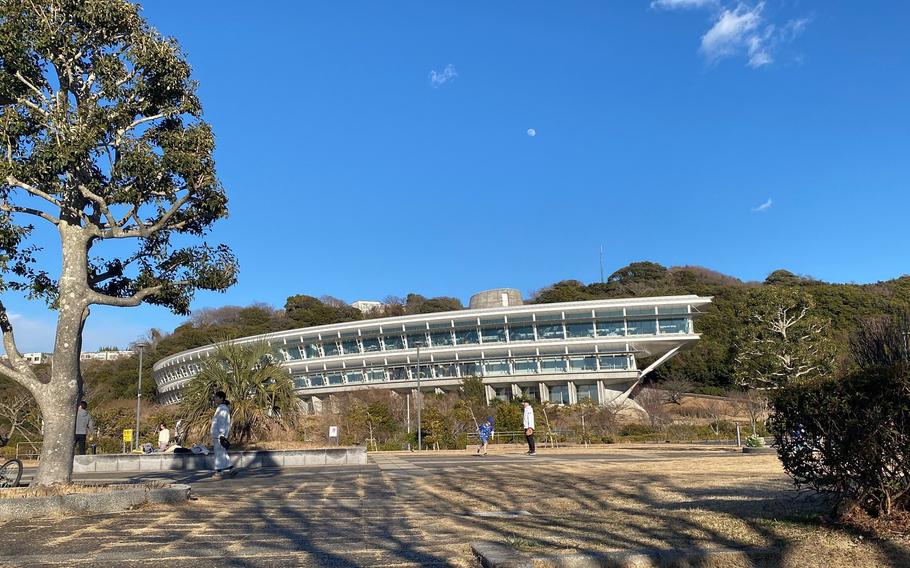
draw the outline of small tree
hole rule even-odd
[[[826,376],[834,370],[835,348],[829,337],[829,323],[814,313],[815,303],[809,294],[797,288],[781,288],[768,286],[754,293],[749,302],[750,323],[737,342],[734,364],[734,376],[739,385],[754,389],[777,388],[793,381],[808,381],[815,378]]]
[[[268,432],[273,425],[288,427],[295,424],[299,414],[299,400],[294,391],[294,385],[286,370],[277,363],[267,343],[242,344],[223,342],[217,345],[215,353],[209,358],[200,372],[187,383],[181,402],[181,413],[187,425],[187,432],[204,436],[208,429],[212,415],[212,396],[220,390],[225,392],[231,404],[231,438],[242,444],[255,436]]]
[[[136,306],[146,301],[185,314],[196,289],[223,290],[235,281],[236,262],[227,247],[186,244],[190,237],[202,237],[216,220],[226,216],[226,197],[214,171],[214,136],[205,122],[188,66],[175,40],[163,37],[142,19],[139,6],[123,0],[3,0],[0,4],[0,272],[0,292],[19,291],[47,301],[58,313],[52,369],[47,379],[38,377],[19,353],[10,320],[0,302],[0,328],[9,362],[0,365],[0,373],[25,386],[37,401],[45,421],[40,465],[32,483],[43,485],[70,481],[72,467],[75,412],[83,389],[79,359],[83,330],[91,305]],[[56,253],[37,266],[33,222],[57,236]],[[52,262],[62,267],[55,275],[44,270]]]

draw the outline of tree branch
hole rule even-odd
[[[10,174],[6,178],[6,183],[24,190],[33,196],[41,198],[55,206],[62,207],[61,203],[58,199],[47,193],[27,183],[22,181]]]
[[[36,216],[42,218],[55,225],[59,225],[60,219],[42,211],[36,209],[16,206],[12,206],[5,202],[0,204],[0,211],[5,211],[5,212],[26,214]]]
[[[0,331],[2,331],[4,347],[7,355],[7,362],[0,365],[0,373],[29,388],[42,383],[29,366],[27,362],[21,355],[17,348],[12,325],[8,317],[5,306],[0,301]]]
[[[107,230],[102,231],[100,235],[103,238],[134,238],[138,237],[147,238],[165,227],[167,223],[190,199],[190,194],[187,193],[176,201],[169,210],[164,213],[155,223],[148,225],[142,222],[136,215],[134,210],[131,212],[138,226],[133,229],[128,229],[124,230],[117,226]],[[177,223],[167,228],[175,229],[179,229],[183,227],[185,223]]]

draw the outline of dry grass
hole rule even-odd
[[[45,497],[78,494],[90,494],[107,493],[120,490],[133,490],[145,488],[155,488],[164,487],[169,484],[156,482],[145,482],[141,484],[62,484],[44,487],[24,487],[0,489],[0,499],[12,499],[34,497]]]
[[[487,475],[461,476],[453,473],[419,479],[420,491],[446,509],[466,512],[527,511],[530,515],[502,518],[447,516],[439,522],[449,524],[448,529],[469,534],[472,540],[497,540],[536,552],[586,552],[674,548],[709,549],[720,547],[751,547],[781,550],[781,558],[773,564],[788,567],[850,568],[910,565],[910,546],[901,539],[871,540],[852,533],[825,527],[819,520],[829,508],[816,496],[795,493],[773,455],[737,458],[670,459],[657,462],[582,462],[577,467],[566,462],[495,468]]]

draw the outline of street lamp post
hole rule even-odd
[[[421,386],[420,367],[420,343],[417,346],[417,390],[416,399],[417,421],[418,451],[422,451],[422,424],[421,420],[422,400]]]
[[[138,376],[137,399],[136,422],[136,429],[133,437],[135,449],[139,447],[139,433],[140,425],[141,403],[142,374],[143,358],[143,353],[146,346],[143,342],[135,346],[139,349],[139,365]]]

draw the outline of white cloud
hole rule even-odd
[[[526,132],[529,137],[535,137],[537,134],[536,130],[532,128],[531,128],[526,131]]]
[[[432,87],[437,88],[455,79],[459,75],[452,64],[448,64],[440,73],[432,69],[429,73],[429,80]]]
[[[767,14],[765,1],[754,2],[750,0],[745,0],[735,3],[729,3],[722,0],[651,0],[652,9],[707,9],[712,12],[713,25],[702,36],[699,50],[710,65],[727,58],[736,57],[744,57],[748,66],[756,69],[775,62],[775,53],[784,45],[793,41],[803,33],[810,22],[809,18],[794,18],[781,25],[776,24]]]
[[[760,205],[752,209],[752,212],[763,213],[769,210],[773,203],[772,199],[768,197],[768,200]]]
[[[750,57],[750,63],[753,58],[757,61],[767,58],[770,63],[770,55],[763,50],[763,33],[760,29],[762,22],[761,12],[764,8],[764,1],[750,9],[742,3],[733,10],[725,9],[721,12],[712,28],[702,36],[701,45],[701,50],[710,63],[734,55],[747,47]]]
[[[718,1],[719,0],[652,0],[651,5],[652,9],[664,9],[668,10],[681,9],[697,9],[716,6]]]

